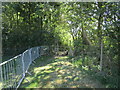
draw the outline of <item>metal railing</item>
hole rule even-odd
[[[29,66],[31,65],[34,60],[41,56],[42,53],[43,55],[44,49],[47,47],[42,46],[40,47],[34,47],[29,49],[25,51],[21,54],[16,56],[15,57],[8,60],[0,64],[0,89],[5,88],[15,88],[17,89],[20,85],[22,81],[25,77],[25,74],[28,73]]]

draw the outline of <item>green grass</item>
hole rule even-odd
[[[100,82],[94,81],[92,80],[86,72],[75,66],[75,64],[73,64],[70,62],[72,58],[70,59],[71,58],[66,56],[62,57],[54,57],[46,56],[42,56],[42,57],[36,60],[36,64],[32,65],[29,70],[29,71],[32,75],[31,76],[27,74],[25,78],[29,80],[29,83],[28,81],[24,79],[20,87],[25,88],[63,88],[67,87],[72,88],[77,88],[77,87],[81,88],[104,87],[104,86],[99,83]]]

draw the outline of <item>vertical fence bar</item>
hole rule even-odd
[[[9,67],[10,63],[7,63],[7,67],[8,73],[8,79],[7,79],[9,87],[10,87],[10,83],[11,85],[10,80],[10,65]]]
[[[7,70],[5,68],[6,64],[2,67],[4,67],[4,85],[3,88],[6,84],[6,74],[5,70]]]
[[[0,66],[0,79],[1,77],[0,82],[0,89],[2,89],[3,85],[3,77],[2,66]]]
[[[12,68],[11,66],[12,74],[12,78],[11,76],[12,80],[11,85],[13,84],[14,74],[14,60],[11,61],[11,64]],[[12,85],[11,87],[13,87]]]
[[[25,76],[24,69],[24,52],[22,55],[22,59],[23,71],[23,76]]]
[[[16,77],[15,76],[15,67],[16,69],[15,64],[15,58],[13,61],[13,84],[12,82],[13,86],[14,89],[14,84],[15,82],[14,81]]]
[[[22,67],[22,78],[20,79],[16,88],[18,88],[20,85],[25,76],[24,69],[24,53],[22,54],[21,55]]]
[[[30,49],[28,50],[29,60],[29,65],[30,67],[31,63],[31,58]],[[28,66],[28,70],[29,68]]]
[[[9,79],[8,76],[9,78],[8,74],[9,76],[8,69],[8,62],[6,65],[6,75],[7,73],[6,78],[7,84],[9,87]]]
[[[38,54],[37,59],[39,56],[39,47],[37,47],[37,56]]]
[[[10,75],[10,85],[12,82],[12,61],[8,64],[10,65],[9,68],[11,74]]]
[[[29,49],[30,61],[30,65],[32,62],[31,53],[31,49]]]

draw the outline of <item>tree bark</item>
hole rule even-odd
[[[101,48],[100,46],[101,50],[100,61],[100,71],[102,71],[103,67],[103,42],[101,40]]]
[[[0,29],[1,27],[0,32],[0,63],[2,63],[2,27],[1,29],[2,25],[3,24],[0,24]],[[3,23],[2,22],[2,17],[0,16],[0,23]],[[0,8],[0,15],[2,14],[2,8]],[[0,6],[2,6],[2,3],[0,1]]]
[[[102,69],[103,65],[103,48],[102,35],[101,23],[102,21],[101,22],[102,18],[102,14],[101,12],[98,18],[98,29],[97,27],[98,31],[99,43],[98,41],[99,45],[100,51],[100,57],[99,55],[100,59],[100,71],[102,71],[103,67]],[[101,9],[102,3],[100,1],[98,4],[99,9]]]
[[[82,32],[83,44],[90,45],[91,45],[91,41],[88,39],[87,34],[85,29],[84,31],[82,27]]]
[[[85,30],[83,26],[84,26],[84,22],[82,20],[81,30],[82,28],[82,38],[83,44],[87,45],[91,45],[91,43],[90,39],[88,39],[86,30]]]

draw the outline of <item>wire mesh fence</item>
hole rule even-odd
[[[40,47],[34,47],[29,49],[25,51],[21,54],[16,56],[15,57],[8,60],[0,64],[0,89],[5,88],[18,88],[20,85],[22,81],[25,77],[25,75],[28,71],[29,67],[35,59],[36,59],[42,55],[45,50],[46,47],[42,46]]]

